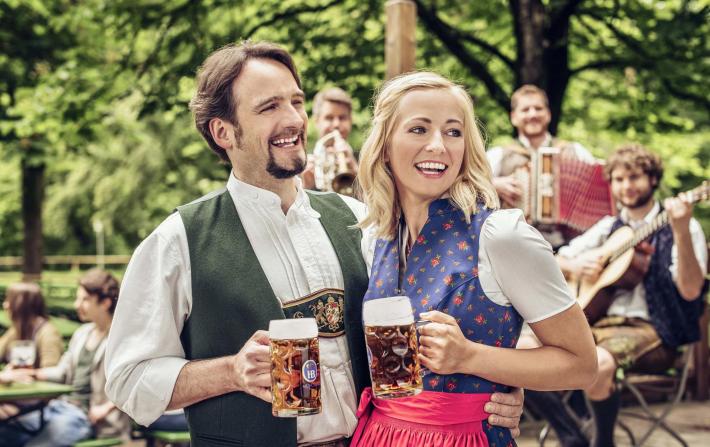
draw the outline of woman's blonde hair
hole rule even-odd
[[[486,158],[484,143],[474,113],[473,102],[464,88],[442,76],[432,72],[414,72],[396,77],[384,83],[376,95],[371,130],[361,150],[358,178],[361,189],[361,195],[368,208],[368,214],[359,226],[364,228],[374,224],[378,236],[393,239],[396,234],[401,211],[396,188],[392,173],[385,160],[399,116],[398,107],[402,99],[407,93],[417,90],[436,89],[447,90],[453,94],[464,115],[463,132],[465,149],[461,170],[449,190],[450,199],[465,215],[468,222],[471,214],[475,214],[478,200],[491,209],[499,206],[498,198],[492,183],[491,170]]]

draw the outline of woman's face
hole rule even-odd
[[[403,207],[409,200],[418,201],[432,201],[447,193],[460,172],[465,151],[464,126],[464,115],[452,91],[441,89],[423,89],[409,92],[402,98],[398,107],[398,119],[395,125],[386,159],[393,174]]]

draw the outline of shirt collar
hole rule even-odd
[[[645,215],[643,219],[634,221],[630,220],[628,216],[628,212],[626,208],[623,208],[620,213],[620,217],[623,222],[628,224],[633,227],[637,227],[643,224],[647,224],[652,222],[655,217],[659,214],[660,210],[660,205],[658,201],[655,201],[654,205],[649,212]]]
[[[551,147],[552,143],[552,135],[548,132],[546,132],[545,138],[542,143],[540,147]],[[518,139],[519,141],[525,148],[530,149],[531,145],[529,139],[523,135],[519,135]]]
[[[248,202],[250,206],[259,206],[264,208],[281,207],[281,200],[279,196],[273,192],[247,183],[237,179],[232,170],[229,176],[227,183],[227,189],[235,204],[239,201]],[[301,180],[297,175],[295,179],[297,191],[297,197],[289,210],[289,214],[292,210],[305,212],[309,215],[316,218],[320,218],[320,214],[311,207],[309,198],[302,186]]]

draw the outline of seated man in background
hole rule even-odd
[[[85,324],[78,328],[70,340],[68,349],[61,358],[57,366],[37,369],[15,370],[24,372],[29,380],[33,379],[58,382],[73,385],[74,391],[70,394],[50,401],[44,411],[44,425],[40,426],[40,411],[35,411],[22,415],[0,429],[0,438],[5,446],[14,446],[49,447],[70,446],[91,436],[108,437],[127,435],[130,428],[130,419],[109,401],[105,393],[104,355],[107,335],[110,328],[119,292],[119,283],[110,273],[99,269],[91,269],[80,280],[74,305],[79,317]],[[36,431],[42,428],[34,437],[27,431]]]
[[[692,216],[692,206],[683,197],[666,199],[662,204],[652,197],[663,175],[662,163],[658,157],[639,145],[631,144],[620,148],[608,158],[605,169],[614,199],[622,206],[618,217],[608,216],[559,251],[558,261],[565,275],[596,281],[604,269],[604,259],[594,249],[600,247],[616,229],[626,225],[635,230],[650,223],[662,212],[667,212],[669,226],[662,226],[636,248],[638,257],[630,269],[637,268],[643,279],[632,288],[616,288],[608,311],[591,327],[597,344],[599,371],[596,381],[585,391],[590,401],[595,422],[594,446],[614,446],[613,433],[620,402],[615,383],[617,369],[650,373],[662,372],[672,367],[678,355],[678,347],[700,339],[699,320],[702,313],[707,261],[707,246],[701,225]],[[544,404],[535,406],[550,421],[564,447],[588,444],[555,394],[532,392],[525,397],[536,402],[544,400]],[[535,346],[535,341],[521,338],[518,347]]]
[[[506,146],[490,148],[486,153],[492,172],[494,186],[499,196],[502,208],[523,208],[522,201],[524,190],[530,188],[515,177],[516,170],[526,167],[537,154],[541,147],[554,147],[560,149],[562,155],[579,159],[588,162],[595,162],[592,154],[579,143],[564,141],[552,136],[549,131],[551,116],[548,98],[545,91],[536,86],[527,84],[517,89],[511,97],[511,106],[510,119],[517,132],[517,139]],[[549,225],[534,225],[554,249],[568,242],[569,236],[559,229]]]

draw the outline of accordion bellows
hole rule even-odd
[[[515,170],[514,175],[522,184],[524,191],[519,206],[524,212],[529,223],[533,225],[543,224],[564,225],[580,232],[585,231],[606,215],[615,215],[616,211],[608,182],[604,179],[603,163],[599,162],[590,163],[562,153],[556,148],[538,148],[537,156],[532,157],[531,163]]]

